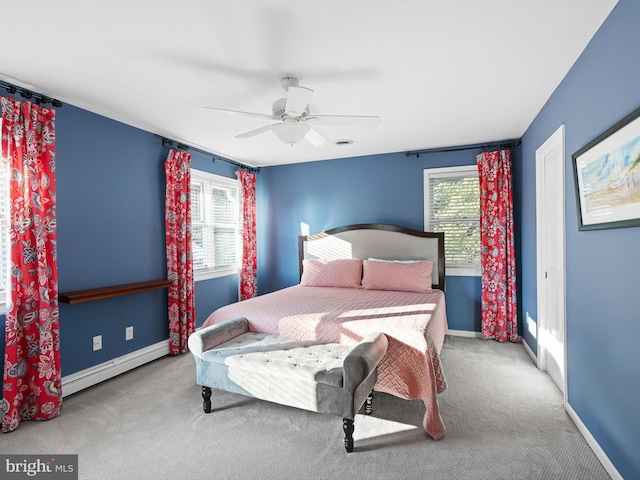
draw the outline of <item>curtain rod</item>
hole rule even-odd
[[[502,149],[520,145],[521,143],[520,138],[515,140],[512,140],[500,142],[491,142],[487,144],[480,144],[457,147],[445,148],[438,148],[415,151],[409,151],[405,152],[406,157],[415,155],[418,159],[421,154],[429,154],[451,152],[457,151],[481,149],[484,150],[491,148],[498,148]]]
[[[203,154],[207,156],[211,156],[213,161],[219,160],[224,162],[229,163],[237,167],[248,171],[252,173],[258,173],[261,169],[258,167],[253,167],[228,159],[215,155],[211,153],[195,147],[163,137],[162,138],[162,144],[165,145],[174,146],[179,149],[186,150],[191,150]]]
[[[0,88],[4,89],[11,94],[19,93],[23,98],[28,99],[34,98],[37,105],[51,103],[53,107],[58,108],[63,106],[62,102],[56,99],[37,93],[25,88],[19,87],[0,81]]]

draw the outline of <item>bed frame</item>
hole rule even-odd
[[[298,237],[300,277],[302,274],[302,264],[304,259],[373,258],[388,260],[432,260],[434,264],[432,275],[432,288],[444,291],[445,287],[444,232],[424,232],[398,226],[383,224],[356,224],[334,228],[320,233]]]

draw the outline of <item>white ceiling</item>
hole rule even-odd
[[[615,5],[618,0],[325,0],[321,1],[268,0],[57,0],[0,0],[2,46],[0,50],[0,79],[133,126],[253,166],[261,166],[471,144],[520,138]],[[375,128],[325,126],[316,128],[332,140],[353,139],[353,145],[313,147],[305,141],[292,147],[281,143],[272,131],[246,140],[234,136],[267,124],[269,120],[200,109],[207,106],[270,114],[273,101],[286,95],[279,80],[286,74],[298,77],[301,85],[316,90],[309,107],[312,114],[380,115],[382,124]],[[9,11],[25,20],[8,19]]]

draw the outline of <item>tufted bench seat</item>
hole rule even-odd
[[[195,358],[197,383],[202,386],[203,406],[206,413],[211,411],[211,388],[222,390],[307,410],[341,416],[345,435],[345,447],[349,453],[353,450],[353,421],[356,414],[366,401],[365,412],[370,415],[372,393],[376,380],[376,366],[387,351],[387,338],[381,333],[371,333],[355,346],[315,341],[303,341],[292,338],[249,331],[249,323],[244,317],[221,322],[197,331],[189,337],[189,348]]]

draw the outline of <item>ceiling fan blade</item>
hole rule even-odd
[[[288,91],[285,109],[285,113],[293,117],[298,117],[303,114],[314,92],[315,91],[305,87],[293,86],[289,86]]]
[[[271,115],[263,114],[259,113],[249,112],[240,111],[227,109],[212,107],[200,107],[200,109],[207,110],[211,110],[234,114],[239,115],[250,116],[260,118],[270,119],[272,120],[275,118]]]
[[[305,118],[305,121],[313,125],[329,125],[346,126],[369,127],[376,127],[382,122],[379,116],[359,116],[337,115],[313,115],[313,116]]]
[[[308,131],[305,136],[305,140],[306,140],[314,146],[319,147],[324,145],[330,141],[327,137],[315,129],[310,127]]]
[[[254,130],[253,130],[237,135],[236,138],[248,138],[268,131],[279,125],[281,125],[281,123],[275,123],[273,124],[267,125]]]

